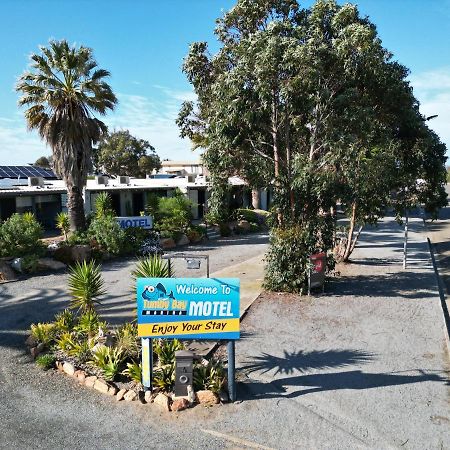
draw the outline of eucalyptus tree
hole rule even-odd
[[[211,55],[205,42],[193,43],[182,66],[198,97],[197,103],[183,104],[178,120],[182,136],[190,137],[194,145],[206,148],[204,159],[211,173],[236,173],[248,180],[250,185],[262,185],[273,188],[276,208],[276,227],[298,227],[309,232],[303,235],[302,257],[316,250],[329,250],[332,244],[333,227],[329,213],[339,200],[343,203],[351,219],[346,259],[354,246],[353,228],[357,222],[364,223],[376,221],[389,201],[391,191],[405,181],[414,179],[426,168],[416,142],[405,140],[398,134],[403,122],[408,123],[407,116],[417,117],[417,103],[406,80],[408,70],[394,61],[390,52],[383,48],[375,27],[368,19],[360,16],[357,7],[351,4],[339,5],[333,0],[320,0],[308,9],[301,9],[296,0],[238,0],[237,5],[218,20],[215,32],[222,45],[217,54]],[[408,151],[416,153],[414,165],[402,164]],[[281,256],[274,253],[272,259],[275,263]],[[439,157],[434,157],[436,167],[440,167]]]
[[[80,230],[85,228],[85,221],[83,191],[91,164],[92,147],[107,130],[106,125],[94,115],[102,116],[115,107],[117,100],[111,88],[105,80],[111,74],[106,70],[99,68],[93,54],[92,49],[83,46],[77,47],[69,45],[65,39],[60,41],[51,41],[47,47],[41,46],[40,53],[32,54],[30,68],[19,79],[15,89],[22,94],[18,104],[27,107],[25,114],[28,128],[37,130],[40,136],[52,149],[53,169],[64,181],[67,187],[68,199],[67,207],[69,211],[71,230]]]

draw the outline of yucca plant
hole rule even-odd
[[[175,360],[175,353],[176,351],[184,349],[184,345],[177,339],[159,339],[154,341],[153,348],[154,353],[158,356],[159,365],[162,366],[169,364],[173,364]]]
[[[139,259],[134,270],[131,273],[132,277],[134,281],[139,278],[167,278],[173,276],[173,272],[169,266],[167,261],[163,260],[159,255],[152,255],[146,258]]]
[[[85,335],[91,338],[95,336],[99,333],[100,328],[105,332],[107,331],[108,325],[107,323],[100,320],[98,313],[94,310],[86,310],[79,316],[77,324],[74,328],[76,332]]]
[[[67,353],[75,347],[76,343],[76,337],[75,333],[68,332],[64,332],[57,338],[56,342],[56,346],[58,349]]]
[[[71,304],[72,308],[77,308],[82,311],[95,310],[95,305],[100,303],[98,297],[105,294],[104,283],[101,273],[101,266],[92,261],[88,262],[84,261],[81,263],[77,262],[74,266],[71,267],[68,281],[69,291],[73,298]]]
[[[56,226],[61,232],[64,237],[64,239],[66,242],[68,238],[68,234],[70,230],[70,222],[69,215],[65,212],[61,212],[57,214],[56,219]]]
[[[130,363],[127,363],[127,367],[123,372],[122,370],[122,374],[128,377],[133,381],[137,383],[141,383],[142,381],[142,365],[134,361]]]
[[[175,372],[173,363],[168,365],[157,368],[153,371],[153,378],[152,380],[153,386],[158,388],[163,391],[168,392],[172,391],[174,385],[175,377]]]
[[[112,200],[110,195],[106,192],[100,192],[95,199],[95,214],[97,218],[101,218],[114,215],[112,208]]]

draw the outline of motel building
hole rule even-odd
[[[204,215],[207,207],[208,193],[208,178],[200,164],[177,164],[173,163],[156,174],[148,176],[144,179],[134,178],[123,176],[116,177],[98,176],[88,180],[84,191],[85,209],[86,213],[94,212],[95,198],[100,192],[108,192],[111,196],[113,208],[117,216],[138,216],[144,211],[148,194],[155,194],[162,197],[170,197],[178,188],[193,202],[192,211],[194,219],[201,219]],[[53,171],[32,166],[0,166],[0,220],[4,221],[14,213],[33,212],[45,229],[54,229],[56,215],[62,211],[66,211],[67,193],[64,182],[56,177]],[[231,208],[248,207],[251,203],[251,194],[244,181],[238,177],[229,178],[231,195],[230,196]],[[183,170],[184,174],[174,173],[174,168],[178,168],[177,172]],[[186,173],[193,167],[196,173]],[[267,205],[262,204],[263,209],[267,209]]]

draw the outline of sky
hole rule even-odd
[[[110,83],[119,100],[116,110],[103,119],[110,129],[128,129],[135,136],[148,140],[155,148],[161,158],[195,160],[198,156],[191,148],[189,140],[181,140],[175,121],[181,102],[195,99],[192,89],[181,70],[182,62],[190,43],[197,41],[208,41],[213,52],[219,48],[213,33],[216,19],[236,3],[230,0],[138,0],[128,1],[106,0],[0,0],[0,120],[0,165],[15,165],[33,163],[39,156],[52,154],[36,133],[27,130],[23,112],[17,105],[18,94],[14,90],[16,79],[27,67],[30,55],[51,39],[65,39],[70,42],[91,47],[99,66],[111,72]],[[439,115],[428,123],[450,149],[450,0],[354,0],[363,15],[368,15],[377,26],[383,45],[394,54],[394,58],[411,70],[410,81],[421,104],[421,112],[427,116]],[[310,0],[299,3],[305,7],[311,4]]]

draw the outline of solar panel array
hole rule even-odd
[[[0,166],[0,178],[16,178],[14,179],[33,177],[42,177],[46,179],[58,179],[54,173],[51,169],[46,169],[38,167],[32,166]]]

